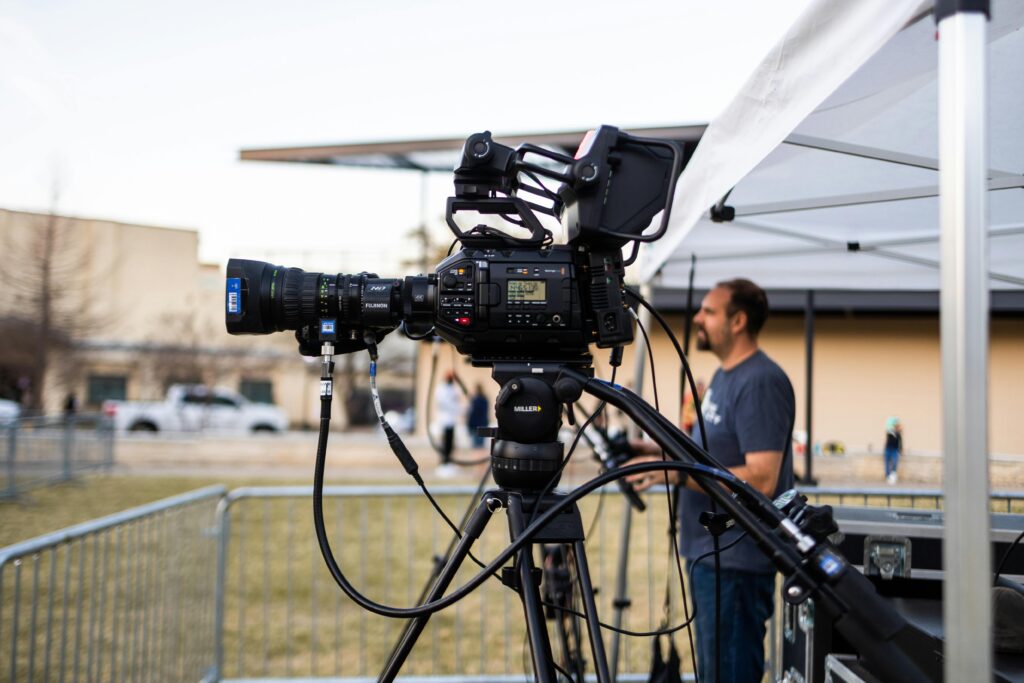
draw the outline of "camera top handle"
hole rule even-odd
[[[495,142],[489,131],[471,135],[464,144],[461,161],[454,171],[455,197],[448,199],[445,221],[464,246],[541,246],[551,242],[551,233],[541,225],[536,213],[558,217],[566,228],[568,244],[578,243],[591,249],[620,249],[624,244],[656,241],[666,232],[677,179],[682,169],[684,151],[676,142],[631,136],[612,126],[603,126],[587,133],[574,158],[527,142],[514,149]],[[499,214],[508,222],[530,230],[530,237],[519,238],[481,224],[464,232],[454,220],[455,213],[472,210],[484,214]],[[526,193],[543,197],[551,202],[550,207],[522,200],[517,193]],[[526,155],[535,155],[555,162],[561,169],[526,161]],[[663,216],[655,232],[643,233],[659,211]],[[540,176],[562,183],[555,192],[542,184]],[[530,178],[536,186],[521,181],[520,174]]]

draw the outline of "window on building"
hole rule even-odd
[[[94,407],[98,407],[106,400],[125,400],[127,396],[126,389],[126,377],[110,375],[90,375],[87,380],[87,404]]]
[[[268,380],[241,380],[239,392],[249,400],[256,403],[261,403],[274,404],[272,382]]]
[[[213,405],[218,406],[235,408],[239,407],[235,400],[230,397],[221,395],[214,395],[212,398]]]

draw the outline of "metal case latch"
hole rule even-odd
[[[867,536],[864,542],[864,573],[869,576],[879,576],[884,580],[890,580],[897,577],[904,578],[909,578],[911,573],[911,542],[909,538],[890,536]]]

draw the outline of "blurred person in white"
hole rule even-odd
[[[455,382],[455,376],[453,372],[448,372],[445,376],[444,381],[435,388],[434,398],[435,410],[435,424],[440,429],[441,445],[440,454],[441,462],[437,470],[438,476],[446,478],[453,476],[457,473],[457,468],[451,461],[454,444],[455,430],[457,425],[461,423],[463,412],[463,403],[460,389]]]

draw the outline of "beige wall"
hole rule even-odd
[[[237,388],[241,379],[270,379],[276,399],[296,424],[316,424],[318,415],[317,366],[300,358],[291,333],[233,338],[225,333],[223,319],[223,274],[218,266],[198,263],[198,234],[192,231],[83,219],[65,219],[89,276],[62,292],[97,321],[87,340],[96,349],[77,353],[73,363],[80,372],[65,386],[63,377],[48,377],[48,408],[56,410],[68,389],[84,397],[87,374],[126,374],[129,399],[157,399],[163,390],[157,376],[167,363],[182,363],[188,359],[144,348],[194,345],[207,382]],[[905,443],[909,451],[936,453],[941,450],[938,321],[936,316],[818,316],[816,328],[813,434],[816,441],[838,440],[854,451],[880,448],[886,416],[899,414],[905,425]],[[991,327],[990,386],[990,448],[993,453],[1024,454],[1024,396],[1024,318],[994,318]],[[801,315],[776,315],[762,333],[761,345],[791,376],[797,399],[797,429],[804,428],[804,335]],[[679,408],[679,364],[667,338],[651,324],[662,413],[676,419]],[[0,259],[8,257],[15,241],[30,239],[42,215],[0,210]],[[472,368],[448,346],[438,347],[439,375],[454,366],[471,389],[478,381],[492,398],[498,390],[487,369]],[[419,344],[416,396],[418,431],[424,430],[432,344]],[[717,363],[709,353],[691,354],[695,377],[709,380]],[[627,348],[617,381],[631,387],[634,373],[633,346]],[[608,378],[607,351],[596,350],[597,376]],[[20,304],[13,296],[0,297],[0,316]],[[645,370],[644,395],[653,401],[649,369]],[[400,384],[406,380],[386,372],[381,381]],[[681,316],[669,317],[673,330],[682,330]]]
[[[909,453],[939,453],[941,448],[941,415],[938,321],[937,316],[835,316],[819,314],[815,328],[813,434],[814,441],[841,440],[850,451],[880,450],[884,440],[884,427],[887,416],[898,415],[904,423],[904,441]],[[991,453],[1024,455],[1024,427],[1021,420],[1024,408],[1024,318],[995,318],[991,325],[989,413]],[[793,384],[797,402],[796,430],[805,426],[805,357],[804,324],[802,316],[778,315],[770,319],[761,337],[761,347],[785,369]],[[660,329],[652,334],[661,412],[676,420],[679,414],[680,366],[672,346]],[[492,398],[498,387],[490,378],[489,370],[472,368],[453,356],[451,347],[444,344],[439,355],[442,370],[455,366],[465,381],[481,381]],[[431,358],[431,346],[425,343],[420,350],[416,406],[424,406]],[[710,353],[693,351],[691,359],[694,376],[709,382],[718,362]],[[616,381],[633,388],[635,345],[627,348]],[[608,378],[607,351],[597,350],[595,365],[598,376]],[[645,368],[644,395],[653,404],[651,373]],[[681,316],[669,316],[669,323],[681,338]],[[425,423],[421,408],[417,428],[422,431]]]
[[[124,375],[128,399],[158,399],[163,395],[163,379],[177,368],[184,374],[199,373],[205,382],[237,389],[242,379],[271,380],[276,403],[286,410],[294,424],[315,423],[319,414],[317,373],[300,358],[291,334],[239,337],[228,336],[224,327],[224,277],[221,267],[198,262],[198,234],[191,230],[125,224],[109,221],[60,217],[61,234],[69,240],[66,250],[84,275],[58,291],[74,309],[90,320],[76,350],[52,365],[46,379],[46,410],[58,411],[67,392],[75,392],[84,403],[88,375]],[[46,215],[0,210],[0,259],[23,251],[31,243]],[[0,297],[0,316],[24,305],[16,297]]]

